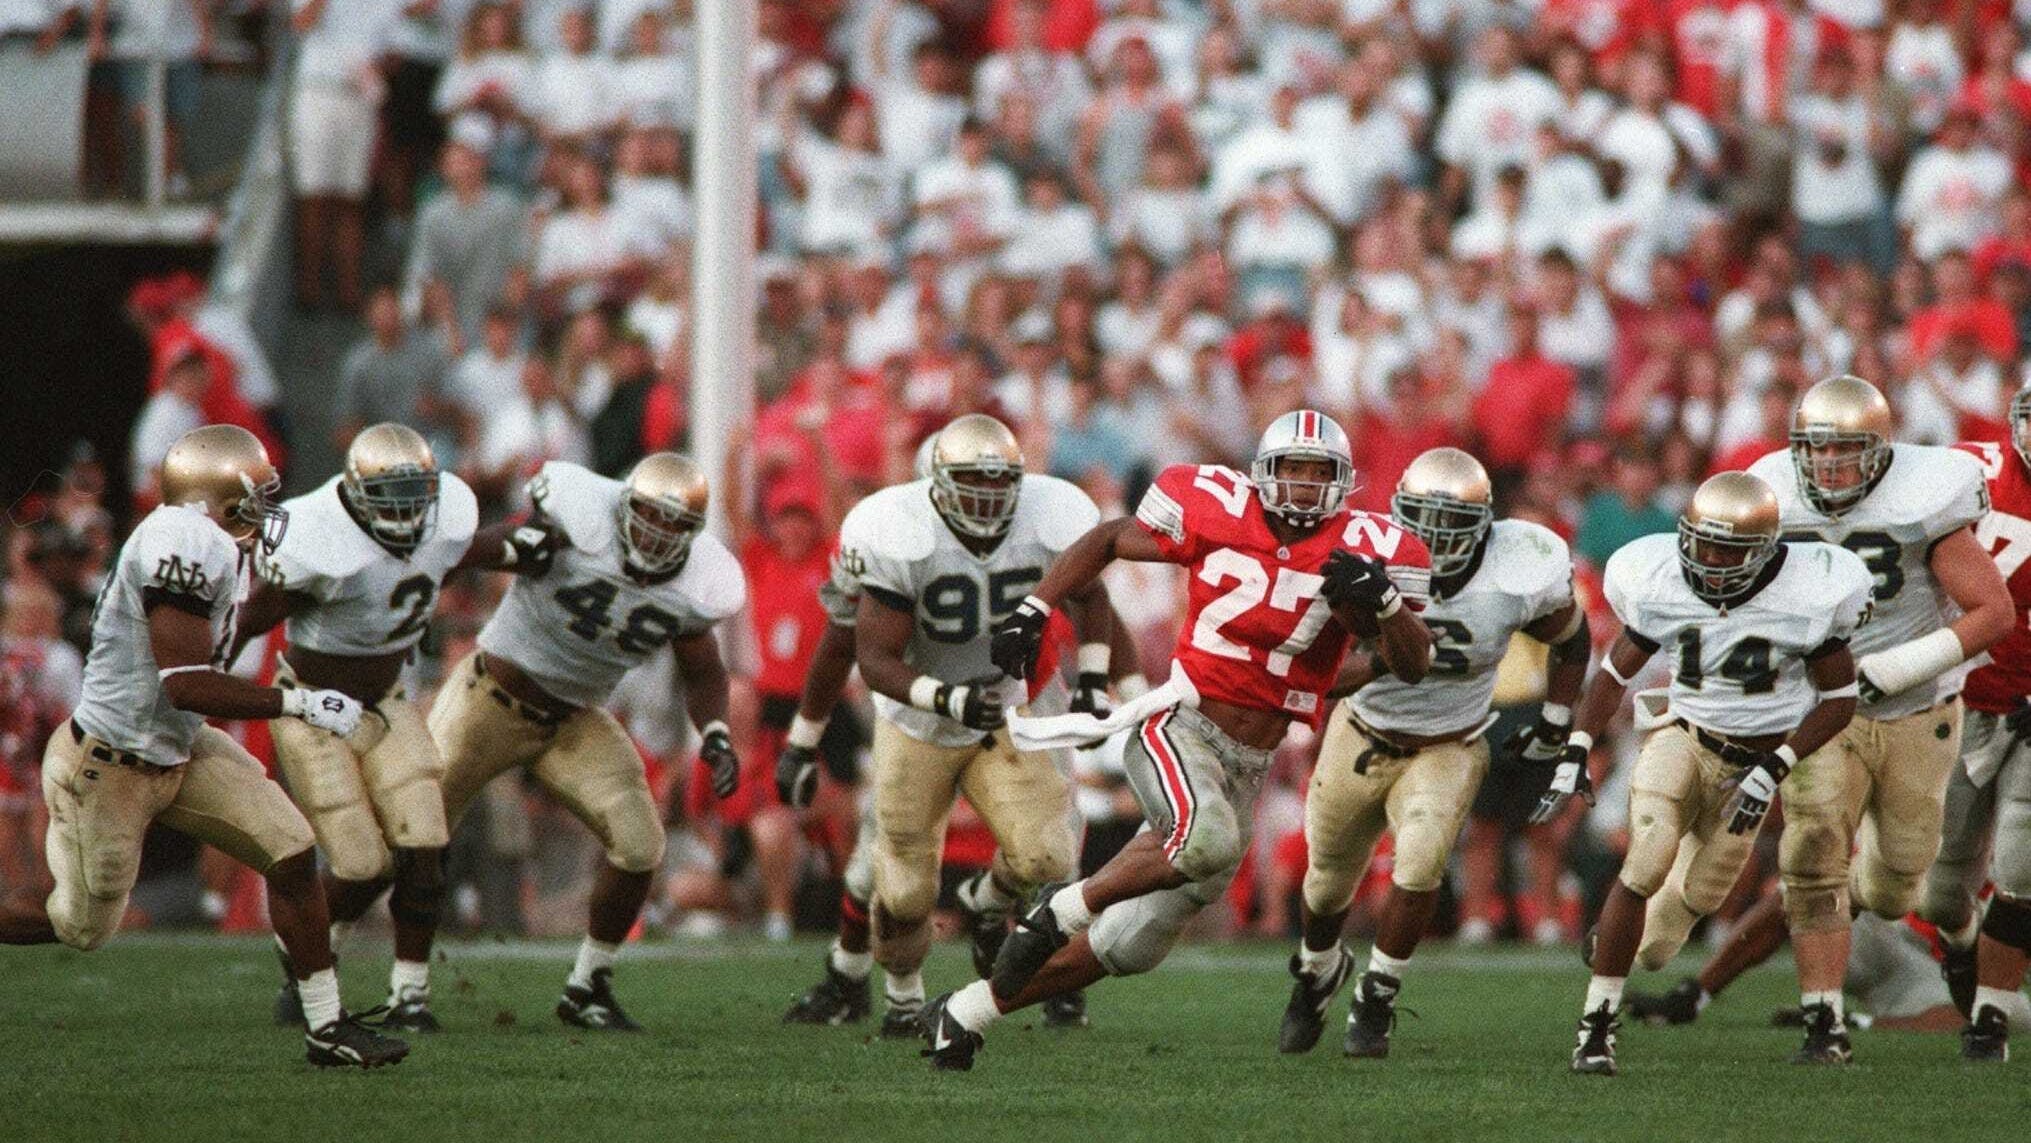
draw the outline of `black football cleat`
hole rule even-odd
[[[1977,989],[1977,946],[1971,945],[1964,949],[1956,948],[1942,940],[1941,972],[1953,1004],[1964,1018],[1971,1018]]]
[[[384,1034],[364,1021],[363,1014],[342,1013],[338,1020],[321,1028],[305,1032],[306,1057],[311,1064],[320,1067],[356,1067],[367,1069],[399,1063],[410,1051],[407,1042]]]
[[[1992,1005],[1982,1005],[1972,1022],[1963,1029],[1961,1055],[1963,1060],[1974,1062],[2006,1062],[2009,1057],[2008,1034],[2008,1019],[2002,1011]]]
[[[1063,887],[1063,883],[1052,883],[1039,890],[1036,904],[1019,918],[1013,931],[1006,937],[988,978],[997,997],[1010,998],[1017,996],[1049,959],[1070,941],[1070,936],[1062,930],[1050,904],[1052,896]]]
[[[1583,1016],[1577,1026],[1577,1043],[1571,1058],[1571,1070],[1577,1074],[1596,1075],[1612,1077],[1619,1073],[1615,1055],[1617,1034],[1620,1024],[1613,1010],[1605,1002],[1601,1007]]]
[[[564,993],[554,1011],[564,1024],[589,1030],[633,1032],[642,1031],[642,1026],[626,1014],[613,996],[611,985],[613,973],[611,967],[593,970],[591,988],[583,988],[567,983]]]
[[[1844,1023],[1829,1004],[1820,1003],[1805,1006],[1801,1009],[1806,1033],[1803,1045],[1791,1057],[1791,1062],[1803,1065],[1844,1065],[1850,1062],[1852,1055],[1851,1043]]]
[[[992,874],[983,871],[962,885],[955,896],[969,935],[972,959],[976,975],[983,979],[991,976],[999,952],[1009,933],[1009,915],[1007,910],[988,908],[978,904],[978,895]]]
[[[879,1029],[881,1039],[902,1040],[917,1038],[925,1034],[925,1026],[922,1021],[923,1001],[900,1001],[893,997],[885,997],[886,1007]]]
[[[1395,1001],[1401,986],[1400,978],[1373,970],[1362,974],[1356,987],[1343,1046],[1345,1056],[1352,1058],[1386,1058],[1389,1051],[1390,1035],[1396,1019]]]
[[[386,1016],[381,1020],[381,1027],[393,1032],[423,1034],[432,1034],[442,1031],[441,1024],[430,1010],[428,994],[407,990],[403,996],[391,998]]]
[[[1084,990],[1076,990],[1048,998],[1041,1005],[1043,1013],[1042,1019],[1044,1028],[1057,1030],[1086,1028],[1089,1024]]]
[[[1298,956],[1294,954],[1289,963],[1289,970],[1294,979],[1291,995],[1282,1018],[1278,1041],[1278,1051],[1283,1054],[1302,1054],[1311,1050],[1322,1035],[1326,1013],[1339,989],[1353,972],[1354,957],[1343,943],[1340,947],[1340,958],[1333,971],[1322,977],[1305,972]]]
[[[285,1027],[302,1027],[305,1020],[298,983],[294,975],[292,964],[286,952],[278,946],[276,951],[282,972],[282,982],[273,1001],[272,1019],[275,1025]]]
[[[971,1071],[975,1055],[985,1042],[980,1033],[966,1029],[947,1010],[952,993],[944,993],[928,1002],[922,1010],[921,1035],[927,1045],[920,1055],[930,1060],[934,1069],[942,1071]]]
[[[1653,1026],[1680,1025],[1693,1023],[1699,1015],[1702,990],[1696,978],[1687,976],[1665,993],[1653,994],[1633,991],[1625,998],[1624,1009],[1632,1018]]]
[[[868,978],[852,979],[834,967],[828,954],[823,978],[795,1001],[783,1017],[783,1023],[828,1026],[836,1026],[864,1021],[871,1012],[871,990]]]

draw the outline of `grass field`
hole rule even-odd
[[[1492,1143],[1513,1139],[2000,1139],[2021,1136],[2031,1110],[2031,1064],[1962,1065],[1953,1036],[1858,1032],[1855,1066],[1813,1071],[1784,1064],[1797,1033],[1767,1027],[1769,1009],[1795,996],[1785,962],[1750,975],[1692,1029],[1625,1029],[1620,1079],[1574,1078],[1564,1068],[1585,973],[1570,952],[1426,950],[1412,972],[1391,1059],[1357,1063],[1339,1058],[1337,1026],[1310,1057],[1278,1058],[1272,1045],[1287,986],[1281,946],[1192,946],[1150,977],[1104,983],[1091,995],[1092,1029],[1047,1033],[1019,1015],[997,1027],[970,1075],[932,1074],[914,1046],[871,1039],[869,1028],[817,1029],[778,1025],[779,1012],[815,971],[820,945],[651,943],[621,964],[618,994],[651,1030],[637,1037],[569,1033],[551,1014],[570,945],[455,944],[436,974],[437,1010],[450,1030],[422,1041],[402,1067],[374,1073],[316,1071],[303,1062],[300,1035],[267,1024],[274,960],[263,941],[165,938],[136,933],[95,954],[39,949],[0,953],[0,1140],[508,1141],[513,1140],[946,1140],[1461,1139]],[[359,949],[345,970],[347,995],[360,1006],[378,999],[384,966]],[[932,989],[960,983],[964,948],[942,945],[933,956]]]

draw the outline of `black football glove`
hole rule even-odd
[[[1400,593],[1388,576],[1385,565],[1377,559],[1337,548],[1327,558],[1322,568],[1325,581],[1320,592],[1332,606],[1351,608],[1361,613],[1379,615],[1400,599]]]
[[[2018,745],[2031,741],[2031,699],[2020,699],[2017,704],[2004,718],[2004,725],[2007,732]]]
[[[1858,669],[1856,676],[1859,704],[1864,706],[1873,705],[1882,701],[1887,697],[1884,691],[1862,671]]]
[[[1516,729],[1502,744],[1502,756],[1513,764],[1537,766],[1555,763],[1563,750],[1571,728],[1569,724],[1563,724],[1549,720],[1541,715],[1532,725]]]
[[[508,537],[506,543],[513,557],[509,566],[518,574],[539,578],[549,571],[561,541],[555,532],[537,523],[529,523],[517,527]]]
[[[1733,836],[1755,831],[1769,810],[1779,787],[1792,767],[1776,752],[1759,752],[1757,760],[1725,783],[1734,787],[1727,830]]]
[[[971,729],[986,732],[998,731],[1004,724],[1004,713],[996,697],[990,690],[991,679],[982,679],[963,684],[940,684],[932,703],[936,712],[954,720]]]
[[[1087,713],[1105,719],[1111,712],[1107,676],[1101,672],[1082,672],[1077,675],[1069,707],[1072,713]]]
[[[1023,679],[1029,677],[1042,646],[1046,624],[1052,609],[1034,596],[1027,596],[992,636],[989,652],[991,662],[1008,677]]]
[[[818,783],[818,757],[813,749],[786,744],[778,755],[775,772],[776,789],[783,804],[792,808],[805,808],[814,798]]]
[[[723,799],[731,796],[738,787],[740,775],[740,762],[727,729],[722,725],[714,725],[704,733],[699,755],[709,768],[713,791],[716,797]]]
[[[1562,747],[1556,758],[1556,767],[1551,784],[1528,819],[1530,824],[1540,824],[1552,820],[1568,798],[1578,795],[1590,806],[1594,803],[1594,789],[1587,765],[1589,753],[1587,748],[1574,744],[1568,744]]]

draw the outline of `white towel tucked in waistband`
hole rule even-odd
[[[1174,661],[1169,681],[1124,704],[1104,718],[1087,713],[1032,717],[1020,714],[1011,708],[1005,714],[1013,744],[1020,750],[1038,751],[1091,745],[1135,725],[1159,711],[1175,706],[1197,707],[1199,699],[1197,689]]]

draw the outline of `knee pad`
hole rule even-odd
[[[1173,867],[1192,882],[1204,881],[1231,871],[1245,854],[1246,840],[1232,807],[1223,803],[1199,806],[1188,826],[1189,832],[1171,860]]]
[[[80,951],[93,951],[103,946],[117,929],[124,906],[124,898],[107,899],[84,894],[68,894],[60,892],[51,895],[47,903],[47,911],[53,930],[62,944]]]
[[[1305,905],[1315,915],[1331,914],[1347,909],[1355,896],[1363,871],[1325,870],[1315,866],[1307,868],[1302,881],[1301,895]]]
[[[372,832],[350,831],[343,837],[335,831],[326,831],[324,848],[327,864],[334,878],[345,881],[370,882],[384,880],[395,871],[394,857],[374,828]]]
[[[434,849],[406,849],[398,851],[394,861],[394,881],[389,897],[390,915],[398,923],[421,927],[434,927],[438,921],[443,883],[443,851]]]
[[[629,804],[611,809],[606,816],[606,858],[615,868],[627,873],[649,873],[661,868],[666,840],[660,820],[648,798],[642,798],[639,805]]]
[[[859,844],[851,852],[843,874],[844,889],[849,896],[862,902],[868,901],[874,894],[874,870],[871,844]]]
[[[1656,971],[1665,967],[1680,951],[1701,914],[1676,891],[1665,889],[1652,896],[1646,905],[1644,929],[1636,959],[1645,970]]]
[[[1020,850],[1002,849],[1000,857],[1006,875],[1014,881],[1016,888],[1025,894],[1046,883],[1067,879],[1073,873],[1073,863],[1071,855],[1054,846],[1042,846],[1035,848],[1025,847]]]
[[[1991,901],[1981,929],[1983,934],[1998,942],[2031,954],[2031,904],[1997,894]]]
[[[938,888],[936,855],[931,855],[925,860],[916,860],[909,854],[900,855],[885,852],[877,860],[874,879],[874,895],[879,901],[882,911],[902,923],[916,923],[928,917],[935,905]]]
[[[1876,862],[1855,869],[1849,892],[1850,900],[1863,909],[1889,921],[1898,921],[1915,908],[1919,899],[1919,877],[1915,874],[1907,874],[1886,868]]]
[[[1618,878],[1633,894],[1646,899],[1652,897],[1664,883],[1676,860],[1681,842],[1681,829],[1674,804],[1665,799],[1639,791],[1631,794],[1630,809],[1629,843]]]

